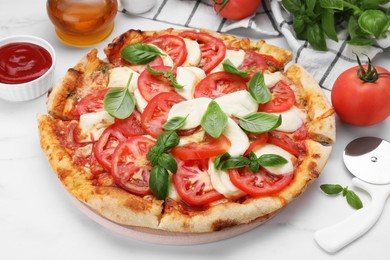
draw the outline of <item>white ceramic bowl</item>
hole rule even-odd
[[[0,83],[0,99],[11,101],[25,101],[34,99],[44,94],[52,87],[54,80],[54,72],[56,60],[55,52],[52,46],[46,41],[41,38],[35,36],[27,35],[16,35],[4,38],[0,40],[0,46],[10,43],[21,42],[27,42],[35,44],[40,46],[47,50],[50,54],[52,59],[52,64],[48,71],[37,79],[25,83],[15,84],[10,84]]]
[[[139,14],[144,13],[150,10],[156,4],[156,0],[120,0],[119,2],[121,7],[131,14]]]

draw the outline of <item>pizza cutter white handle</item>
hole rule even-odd
[[[317,243],[326,251],[330,253],[336,252],[361,236],[369,230],[376,222],[382,213],[385,203],[390,192],[390,185],[375,185],[364,182],[357,178],[353,178],[353,183],[357,186],[367,191],[370,195],[372,199],[371,204],[358,210],[346,219],[332,226],[318,230],[315,234],[314,237]]]

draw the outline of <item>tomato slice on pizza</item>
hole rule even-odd
[[[167,121],[168,113],[171,107],[175,104],[185,100],[184,98],[175,92],[162,92],[150,100],[143,113],[141,117],[141,126],[144,131],[153,137],[157,138],[159,134],[163,132],[162,125]]]
[[[188,203],[192,205],[202,205],[210,203],[219,199],[223,198],[223,195],[219,193],[213,188],[208,171],[208,160],[197,160],[185,161],[177,160],[178,166],[177,172],[173,176],[173,180],[177,191],[183,200]]]
[[[149,181],[152,165],[147,159],[147,155],[152,146],[156,143],[149,138],[141,136],[136,136],[127,139],[126,141],[119,143],[112,157],[112,174],[117,185],[130,192],[139,195],[145,195],[150,194]]]
[[[226,53],[226,46],[221,40],[214,37],[208,34],[201,32],[189,31],[185,31],[181,33],[180,32],[180,36],[194,40],[198,42],[200,46],[201,52],[201,63],[197,66],[202,69],[207,73],[217,66],[224,58]]]
[[[162,36],[153,37],[146,40],[146,43],[151,43],[157,46],[164,51],[171,57],[173,61],[175,66],[179,66],[186,60],[187,54],[187,49],[184,40],[180,37],[173,35],[160,35]]]
[[[282,81],[279,81],[276,85],[271,88],[270,90],[272,94],[272,100],[264,104],[259,105],[259,107],[258,111],[263,112],[269,112],[273,113],[278,112],[282,112],[286,111],[292,107],[295,103],[296,99],[295,100],[295,95],[293,91],[287,84]]]
[[[221,96],[234,92],[241,90],[248,90],[245,79],[243,77],[227,72],[222,71],[210,74],[203,79],[195,86],[194,95],[195,98],[204,97],[208,97],[214,99]]]

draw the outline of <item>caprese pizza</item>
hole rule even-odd
[[[284,67],[293,57],[289,51],[260,41],[256,42],[228,35],[205,31],[167,29],[160,31],[148,31],[130,30],[116,38],[104,49],[107,59],[98,58],[96,49],[92,50],[55,85],[48,95],[47,103],[48,115],[38,115],[41,146],[57,176],[70,193],[101,215],[119,224],[179,232],[210,232],[237,225],[268,219],[304,191],[307,186],[319,176],[331,152],[331,145],[335,140],[335,123],[332,109],[318,84],[300,65],[292,65],[284,72]]]

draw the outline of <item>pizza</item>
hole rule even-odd
[[[129,30],[113,40],[104,50],[106,58],[99,58],[97,49],[91,50],[52,87],[47,96],[47,114],[38,116],[38,122],[41,146],[53,170],[61,182],[71,194],[95,212],[117,224],[155,229],[165,232],[212,232],[243,224],[266,221],[297,197],[319,176],[329,157],[335,138],[335,122],[333,111],[321,89],[309,73],[296,63],[284,69],[293,57],[290,51],[266,43],[208,31],[166,29],[159,31]]]

